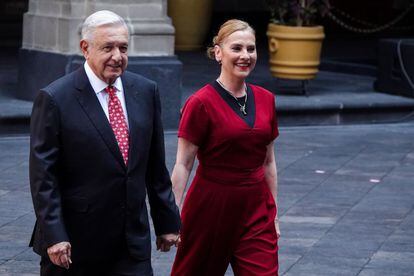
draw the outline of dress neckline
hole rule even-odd
[[[246,83],[247,103],[246,101],[247,114],[246,116],[242,114],[233,96],[228,93],[217,81],[213,81],[211,85],[218,95],[224,102],[224,105],[231,109],[233,114],[235,115],[247,125],[251,129],[253,129],[256,123],[256,108],[254,94],[253,90],[250,85]]]

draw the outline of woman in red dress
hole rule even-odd
[[[173,188],[177,204],[181,207],[184,192],[196,155],[199,161],[196,174],[187,194],[181,213],[182,219],[181,239],[172,271],[172,275],[187,276],[207,275],[212,276],[224,275],[230,262],[235,275],[278,275],[278,249],[277,242],[279,231],[276,202],[277,194],[277,176],[273,141],[278,135],[274,95],[263,88],[244,82],[255,66],[257,58],[254,30],[245,22],[238,20],[229,20],[222,25],[217,36],[213,40],[213,47],[208,49],[209,56],[217,61],[221,66],[221,73],[217,80],[203,87],[188,99],[183,109],[178,134],[178,145],[177,158],[172,175]]]

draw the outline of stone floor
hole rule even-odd
[[[385,124],[300,127],[282,127],[276,143],[276,152],[279,175],[279,198],[282,235],[280,241],[280,274],[292,276],[311,275],[410,276],[414,274],[414,122],[398,124]],[[28,183],[28,137],[24,135],[14,136],[0,136],[0,275],[38,275],[38,258],[27,246],[34,222],[34,217]],[[155,275],[168,276],[175,252],[163,253],[153,251],[153,264]],[[167,164],[170,170],[174,163],[176,147],[176,132],[166,132],[166,145]],[[226,275],[233,275],[230,269]]]

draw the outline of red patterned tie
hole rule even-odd
[[[129,134],[125,116],[123,111],[122,106],[120,101],[116,95],[116,90],[113,86],[109,86],[105,88],[105,90],[109,96],[108,108],[109,116],[109,120],[117,141],[120,150],[126,165],[128,164],[129,140]]]

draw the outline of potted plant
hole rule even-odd
[[[318,67],[320,63],[320,54],[323,40],[325,36],[323,26],[317,25],[317,20],[327,14],[330,8],[329,0],[266,0],[271,12],[271,21],[268,26],[267,36],[269,40],[270,68],[272,75],[279,78],[305,80],[314,78],[318,71]]]
[[[172,22],[175,28],[175,49],[183,51],[194,50],[201,48],[203,44],[206,35],[209,29],[213,5],[213,0],[168,0],[168,15],[172,18]]]

